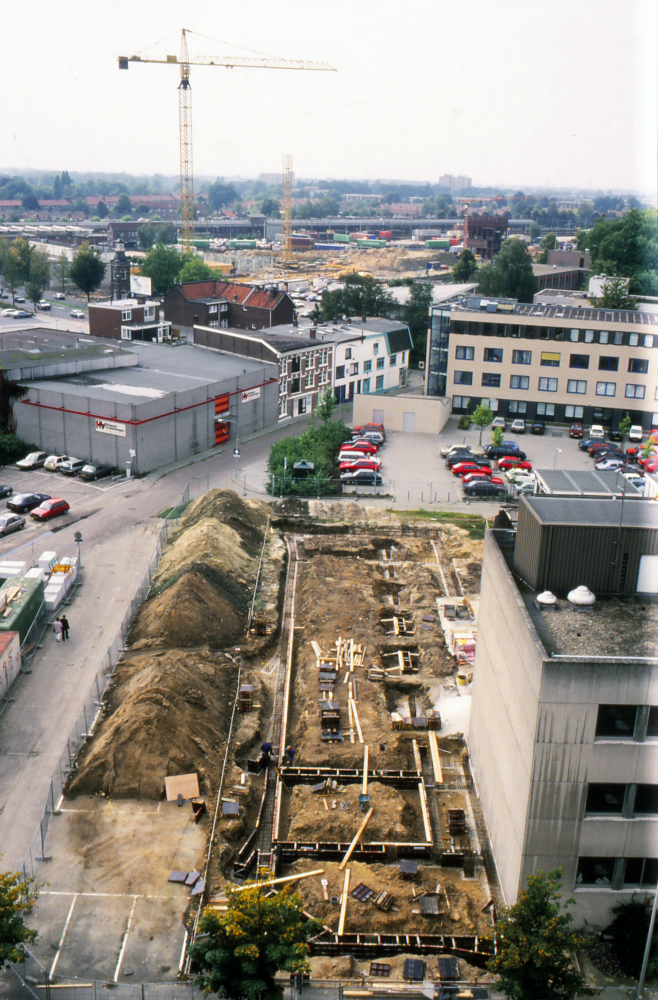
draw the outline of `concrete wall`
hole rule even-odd
[[[132,471],[144,473],[215,447],[215,397],[228,394],[233,417],[237,409],[240,435],[246,435],[276,425],[278,416],[278,385],[275,366],[267,365],[252,372],[138,404],[111,402],[33,386],[29,389],[27,397],[16,404],[14,409],[18,435],[46,452],[62,453],[124,469],[132,448],[138,454],[132,461]],[[96,421],[100,418],[116,421],[125,426],[125,437],[98,431]],[[259,397],[242,402],[241,391],[260,386]],[[235,424],[230,424],[230,439],[235,440]]]
[[[488,531],[485,543],[471,717],[469,728],[469,746],[474,771],[504,894],[509,905],[515,901],[522,869],[527,809],[530,792],[536,726],[544,650],[536,637],[522,600],[493,536]]]
[[[440,433],[450,416],[451,406],[451,398],[444,398],[413,395],[387,395],[367,394],[354,396],[352,418],[355,426],[370,422],[383,422],[387,431],[405,431],[404,414],[413,414],[413,431],[419,433]],[[374,411],[384,412],[384,420],[374,418]]]

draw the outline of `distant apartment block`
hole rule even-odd
[[[438,182],[440,186],[449,188],[456,191],[470,189],[472,185],[472,178],[461,175],[451,175],[441,175]]]

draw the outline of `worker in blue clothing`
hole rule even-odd
[[[261,747],[261,756],[259,760],[259,770],[266,769],[269,767],[270,758],[273,748],[271,743],[266,740]]]
[[[292,766],[293,762],[296,752],[295,748],[290,745],[286,747],[282,760],[282,764],[288,766]]]

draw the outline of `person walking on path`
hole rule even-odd
[[[60,642],[63,630],[62,621],[58,618],[54,621],[53,630],[56,637],[56,641]]]
[[[68,620],[65,615],[62,615],[60,619],[62,627],[62,640],[65,641],[69,638],[69,628],[70,628]]]

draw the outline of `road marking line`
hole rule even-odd
[[[130,931],[132,920],[137,902],[139,896],[134,896],[133,903],[130,912],[119,955],[114,975],[114,982],[117,982],[129,933]]]
[[[70,921],[79,895],[76,893],[71,903],[65,923],[56,953],[51,966],[49,975],[52,977],[55,971],[62,949]]]

